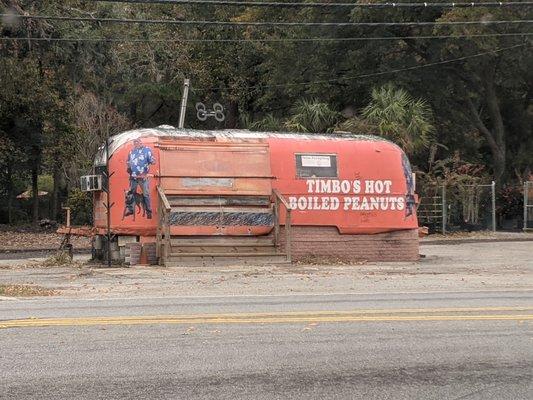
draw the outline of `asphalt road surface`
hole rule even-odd
[[[533,399],[533,291],[481,292],[467,293],[411,293],[165,298],[86,300],[56,298],[36,300],[0,300],[0,399],[346,399]]]

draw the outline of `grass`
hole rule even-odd
[[[38,286],[30,285],[18,285],[20,284],[6,285],[0,284],[0,296],[15,297],[21,297],[44,296],[52,296],[57,294],[56,291],[42,287]]]

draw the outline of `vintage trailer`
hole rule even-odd
[[[109,146],[109,177],[110,228],[115,240],[113,247],[131,263],[158,261],[165,265],[222,260],[250,262],[268,262],[315,257],[329,257],[348,260],[417,260],[419,256],[413,175],[407,157],[398,146],[377,136],[267,133],[242,130],[200,131],[161,126],[157,128],[132,130],[112,137]],[[107,226],[107,205],[106,152],[103,146],[95,161],[94,176],[83,178],[86,190],[94,191],[94,217],[95,249],[100,252]]]

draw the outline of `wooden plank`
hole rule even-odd
[[[291,208],[287,201],[286,200],[282,195],[277,189],[273,189],[273,192],[275,196],[279,198],[279,199],[287,210],[290,210]]]
[[[220,207],[214,206],[212,207],[171,207],[171,213],[182,212],[192,212],[199,213],[203,212],[210,213],[214,212],[227,213],[238,212],[236,213],[271,214],[272,212],[271,208],[258,207],[254,208],[244,207]]]
[[[164,191],[160,186],[157,186],[157,190],[164,207],[166,211],[169,211],[171,207],[168,201]]]
[[[264,253],[275,254],[277,249],[271,245],[267,245],[263,246],[172,246],[172,254],[183,254],[185,255],[193,253],[200,254],[221,253],[238,254],[242,253],[251,254],[255,253],[256,254]]]
[[[278,265],[283,264],[289,264],[284,253],[279,255],[263,257],[236,257],[214,258],[199,258],[195,257],[185,258],[175,258],[165,264],[168,267],[183,267],[208,266],[245,265],[269,265],[274,264]]]
[[[254,182],[249,182],[241,181],[236,183],[238,184],[235,188],[228,190],[213,190],[209,188],[187,189],[176,187],[176,183],[163,181],[162,183],[165,188],[165,193],[168,195],[204,195],[209,194],[215,196],[228,196],[236,194],[240,195],[259,196],[264,196],[270,193],[270,182],[262,182],[255,185]],[[242,182],[242,185],[239,184]]]
[[[183,247],[190,246],[213,246],[217,247],[232,246],[270,246],[274,244],[272,237],[263,237],[265,238],[257,237],[243,238],[239,237],[235,238],[224,237],[226,238],[215,237],[210,238],[180,239],[173,238],[171,241],[172,246],[179,246]]]
[[[252,252],[248,253],[231,253],[219,252],[205,253],[202,252],[198,253],[170,253],[169,260],[175,257],[253,257],[274,256],[282,254],[280,253],[274,253],[268,252],[256,253]]]
[[[292,261],[291,248],[292,247],[291,242],[291,237],[292,239],[291,232],[291,211],[288,207],[287,211],[285,227],[286,233],[286,251],[287,261],[290,262]]]
[[[200,171],[202,177],[216,177],[220,176],[233,177],[272,176],[270,168],[270,160],[268,144],[262,143],[252,146],[240,146],[236,143],[204,143],[200,146],[196,143],[182,144],[172,149],[160,151],[160,171],[163,176],[198,176]]]
[[[171,206],[248,206],[270,206],[270,200],[268,196],[229,196],[169,196],[167,197]]]

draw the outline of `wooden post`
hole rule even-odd
[[[158,219],[156,231],[156,256],[159,260],[161,256],[160,248],[161,244],[161,220],[162,212],[161,201],[159,198],[158,207]]]
[[[165,266],[166,264],[166,260],[169,256],[171,253],[171,249],[170,228],[170,223],[169,219],[170,215],[167,211],[165,214]]]
[[[525,181],[527,182],[524,182],[524,196],[523,200],[524,204],[523,217],[524,221],[523,222],[523,229],[524,231],[528,231],[531,229],[528,225],[529,215],[529,210],[533,208],[533,204],[529,204],[529,190],[530,186],[533,182],[529,181]]]
[[[445,184],[443,184],[442,191],[442,234],[445,235],[446,233],[446,225],[447,215],[447,211],[446,206],[447,208],[446,201],[446,188]]]
[[[66,211],[66,226],[67,228],[70,227],[71,223],[71,211],[70,207],[62,207],[62,209]]]
[[[288,207],[287,210],[286,219],[285,223],[286,237],[286,247],[287,261],[290,262],[292,261],[291,246],[291,211]]]
[[[278,197],[274,194],[274,224],[275,222],[274,231],[274,242],[276,247],[280,246],[279,245],[279,237],[280,225],[279,221],[280,217],[279,208],[279,201]]]
[[[179,125],[177,126],[181,129],[184,128],[185,117],[187,105],[189,88],[190,84],[190,80],[188,79],[184,79],[183,93],[182,98],[180,110],[179,121]]]
[[[158,195],[159,195],[161,211],[160,218],[160,222],[162,241],[164,250],[160,256],[160,263],[166,264],[166,259],[169,255],[171,251],[170,228],[170,224],[169,220],[171,209],[171,207],[165,194],[163,189],[159,186],[157,186]]]

